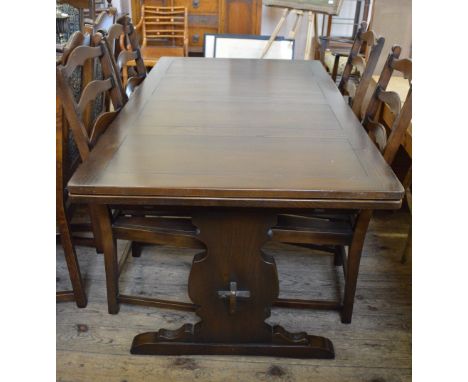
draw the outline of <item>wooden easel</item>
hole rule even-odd
[[[317,18],[316,13],[312,11],[305,11],[297,9],[289,8],[284,8],[283,13],[270,38],[261,55],[261,59],[265,57],[271,47],[283,25],[288,15],[292,12],[296,14],[296,18],[292,28],[288,35],[289,39],[295,40],[298,31],[303,17],[305,12],[307,12],[308,16],[308,23],[306,43],[304,58],[306,60],[310,60],[311,56],[313,39],[318,35],[317,24]]]

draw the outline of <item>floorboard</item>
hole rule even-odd
[[[290,331],[303,331],[328,337],[333,341],[336,353],[336,360],[303,360],[263,357],[194,356],[169,357],[133,356],[129,354],[130,343],[137,333],[160,328],[178,328],[182,322],[196,322],[198,318],[192,313],[126,305],[122,305],[120,313],[114,316],[107,314],[103,258],[90,248],[78,247],[77,251],[89,299],[88,307],[80,310],[73,302],[57,304],[56,319],[57,381],[185,381],[189,380],[212,381],[337,381],[398,382],[411,380],[411,263],[402,265],[399,260],[404,247],[410,219],[406,212],[378,213],[373,219],[365,242],[352,325],[342,325],[337,312],[297,310],[274,308],[268,322],[281,324]],[[145,247],[140,258],[130,258],[121,276],[121,293],[189,301],[186,290],[191,260],[196,251],[157,246]],[[334,299],[340,294],[337,285],[344,285],[341,269],[332,266],[332,258],[308,249],[273,243],[266,245],[265,250],[276,258],[280,279],[281,297]],[[61,247],[57,246],[57,290],[69,288],[70,285]],[[119,243],[120,252],[126,243]]]

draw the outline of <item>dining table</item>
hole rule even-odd
[[[130,351],[134,354],[175,355],[190,354],[255,355],[305,358],[335,358],[333,345],[329,338],[303,332],[293,333],[280,326],[266,323],[273,301],[279,296],[279,281],[275,260],[262,249],[271,237],[279,213],[306,213],[317,209],[365,211],[400,208],[402,202],[403,188],[319,61],[243,59],[172,58],[164,57],[158,63],[96,144],[88,159],[81,164],[68,183],[69,196],[73,202],[93,205],[101,232],[105,263],[109,313],[116,314],[119,309],[118,278],[116,244],[113,234],[110,209],[120,206],[162,206],[186,211],[197,228],[197,236],[207,249],[194,256],[188,280],[188,292],[200,320],[196,324],[182,323],[178,330],[161,329],[135,335]]]

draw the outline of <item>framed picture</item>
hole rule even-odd
[[[205,57],[218,58],[260,58],[263,50],[269,39],[269,36],[247,35],[223,34],[205,34],[204,47]],[[291,60],[294,56],[294,48],[295,44],[294,40],[286,39],[282,37],[277,37],[264,59],[282,59]]]

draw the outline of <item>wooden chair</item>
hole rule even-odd
[[[99,13],[94,22],[89,22],[92,20],[85,20],[85,32],[95,33],[97,31],[106,31],[114,24],[116,16],[117,10],[116,8],[109,8]]]
[[[107,34],[104,38],[108,44],[109,48],[113,55],[116,65],[116,69],[120,75],[128,98],[137,86],[145,79],[147,74],[145,65],[142,58],[138,40],[138,36],[129,16],[126,15],[119,18],[116,23],[110,27]],[[134,66],[128,67],[129,63],[133,63]]]
[[[372,214],[372,210],[362,210],[358,212],[348,211],[323,211],[317,210],[315,214],[306,216],[289,214],[278,216],[278,224],[272,231],[272,240],[284,243],[299,245],[313,248],[333,253],[335,257],[335,265],[342,265],[345,278],[344,296],[342,301],[330,301],[278,299],[276,306],[295,308],[309,308],[336,309],[341,312],[341,319],[344,324],[351,322],[361,254],[368,225]],[[369,103],[363,124],[381,151],[386,162],[391,164],[401,143],[411,118],[411,86],[403,108],[398,109],[399,103],[398,94],[391,92],[384,92],[394,70],[400,71],[411,80],[411,60],[407,59],[398,60],[401,50],[400,46],[395,46],[389,55],[383,69],[376,88]],[[383,102],[391,104],[392,108],[396,114],[395,122],[391,129],[390,134],[386,131],[384,135],[381,125],[375,122],[379,107]]]
[[[367,29],[367,22],[362,22],[350,51],[347,62],[345,67],[338,87],[342,94],[349,97],[349,101],[353,111],[358,118],[360,118],[361,110],[365,96],[371,82],[373,74],[381,54],[385,41],[383,37],[377,37],[374,31]],[[354,69],[357,69],[360,74],[358,84],[350,77]],[[359,53],[363,50],[363,45],[367,45],[367,50],[370,52],[367,59]]]
[[[57,91],[63,103],[66,117],[72,131],[74,139],[78,148],[81,160],[86,160],[100,137],[111,123],[127,100],[119,75],[115,69],[117,65],[114,61],[109,45],[99,32],[92,37],[93,46],[79,46],[73,50],[66,65],[57,65]],[[138,256],[142,244],[160,244],[201,249],[206,248],[196,237],[196,228],[186,214],[175,211],[148,209],[144,208],[138,209],[133,208],[129,210],[120,210],[108,211],[112,218],[114,239],[131,240],[133,256]],[[79,100],[75,101],[69,80],[71,73],[79,66],[83,66],[87,60],[98,59],[102,67],[103,79],[90,82],[84,89]],[[107,93],[111,100],[113,111],[104,111],[91,124],[86,124],[83,118],[83,111],[88,103],[94,100],[102,93]],[[193,310],[193,305],[164,300],[125,295],[118,295],[118,301],[125,303],[189,310]],[[106,274],[113,272],[120,274],[129,252],[126,250],[120,261],[118,269],[113,269],[106,262]],[[108,295],[116,291],[108,290]]]
[[[173,6],[165,7],[142,5],[141,12],[141,18],[136,27],[137,31],[141,34],[142,38],[141,53],[146,66],[153,67],[161,56],[175,56],[182,57],[188,55],[188,13],[186,7],[177,7]]]
[[[74,206],[67,201],[66,184],[71,175],[79,162],[75,160],[69,155],[68,150],[69,139],[67,122],[63,115],[62,99],[57,94],[56,101],[56,216],[58,235],[63,248],[72,286],[72,291],[60,291],[56,293],[56,302],[75,301],[78,307],[85,307],[87,304],[87,299],[74,244],[78,244],[96,247],[94,238],[76,236],[76,231],[91,231],[91,227],[80,224],[78,229],[71,221],[74,211]],[[66,65],[71,52],[78,46],[90,46],[90,40],[89,35],[85,35],[80,32],[75,32],[64,47],[63,52],[57,64]]]

